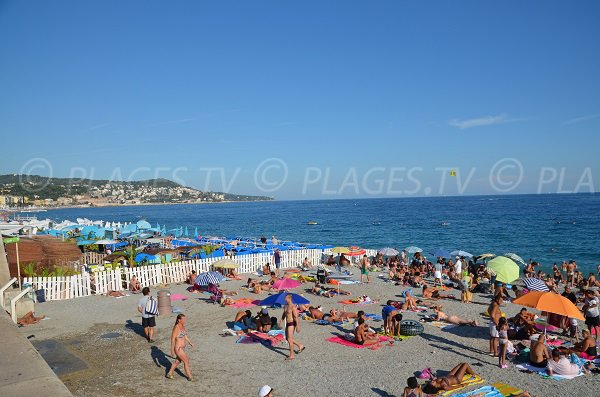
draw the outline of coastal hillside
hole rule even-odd
[[[207,192],[184,186],[170,180],[161,178],[138,181],[117,181],[86,179],[52,178],[35,175],[8,174],[0,176],[0,206],[12,207],[17,206],[55,206],[88,205],[100,206],[109,205],[125,205],[171,203],[187,203],[241,201],[263,201],[272,200],[272,197],[214,192]]]

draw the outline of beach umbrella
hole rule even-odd
[[[195,227],[194,232],[194,238],[198,238],[198,229],[199,228]]]
[[[527,265],[525,261],[519,256],[517,254],[511,253],[506,253],[501,256],[503,256],[509,258],[519,265],[523,266],[523,267]]]
[[[423,250],[421,248],[414,246],[410,246],[406,248],[405,247],[405,251],[410,254],[414,254],[418,252],[422,252]]]
[[[156,228],[157,229],[159,229],[160,231],[161,228],[159,223],[157,223]]]
[[[351,246],[353,247],[349,247],[349,249],[347,253],[345,253],[345,255],[350,256],[360,256],[366,254],[366,250],[356,246]]]
[[[289,278],[284,278],[277,281],[273,284],[273,287],[280,291],[283,290],[287,290],[296,288],[302,285],[300,282]]]
[[[224,277],[221,273],[212,271],[214,272],[206,272],[199,274],[196,278],[194,282],[196,285],[203,286],[208,286],[208,284],[219,284],[224,278]]]
[[[477,260],[482,259],[487,259],[496,257],[496,255],[491,253],[486,253],[476,256],[476,258]]]
[[[548,292],[549,288],[543,280],[536,278],[523,278],[523,281],[527,289],[531,291],[537,291]]]
[[[292,303],[297,305],[300,304],[309,304],[310,302],[305,298],[297,294],[286,292],[280,292],[282,293],[275,294],[268,297],[260,302],[260,306],[271,306],[278,305],[282,306],[286,304],[285,298],[288,294],[292,296]]]
[[[341,254],[345,254],[349,252],[350,251],[348,247],[345,247],[339,246],[331,249],[331,252]]]
[[[497,275],[496,280],[503,283],[510,283],[519,278],[519,266],[511,259],[503,256],[499,256],[491,260],[487,265],[488,268],[493,270]]]
[[[110,245],[115,244],[119,241],[112,240],[102,239],[104,240],[99,240],[95,241],[95,244],[102,245]]]
[[[189,236],[188,228],[186,225],[184,233],[185,236]]]
[[[386,247],[379,250],[378,253],[384,256],[395,256],[399,254],[399,251],[393,248],[389,247]]]
[[[215,268],[219,268],[230,269],[239,268],[240,266],[239,264],[231,259],[227,258],[224,258],[213,263],[212,266]]]
[[[474,256],[470,253],[465,251],[459,250],[455,250],[450,253],[451,256],[457,256],[462,257],[471,258]]]
[[[521,305],[537,309],[543,311],[551,313],[581,320],[585,320],[580,310],[568,299],[558,294],[550,292],[532,291],[513,301],[514,304]]]
[[[452,254],[447,250],[442,248],[438,248],[431,254],[436,257],[446,258],[450,258],[450,256],[454,254]]]

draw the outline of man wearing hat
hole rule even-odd
[[[462,262],[459,256],[456,256],[455,271],[456,277],[459,278],[461,277],[462,271]]]
[[[267,385],[263,385],[259,390],[258,396],[261,397],[273,397],[273,388]]]

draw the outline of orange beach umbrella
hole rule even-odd
[[[514,304],[526,306],[551,313],[581,320],[585,320],[580,310],[568,299],[558,294],[551,292],[532,291],[513,301]]]

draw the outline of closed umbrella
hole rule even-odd
[[[300,282],[289,278],[283,278],[283,279],[276,281],[273,285],[274,288],[280,291],[283,290],[287,290],[296,288],[302,285]]]
[[[378,253],[384,256],[395,256],[399,254],[399,251],[393,248],[389,247],[386,247],[379,250]]]
[[[488,262],[487,267],[493,270],[493,272],[497,274],[496,280],[503,283],[510,283],[519,278],[519,267],[513,260],[503,256],[500,256],[495,258]]]
[[[224,277],[221,273],[217,272],[204,272],[206,273],[202,273],[197,276],[194,282],[196,285],[203,286],[208,286],[208,284],[219,284],[224,278]]]
[[[541,279],[535,278],[523,278],[523,281],[527,289],[531,291],[539,291],[546,292],[550,291],[548,286]]]
[[[275,294],[268,297],[260,302],[260,305],[265,306],[273,306],[278,305],[282,306],[286,304],[285,298],[288,294],[292,296],[292,304],[309,304],[310,302],[305,298],[299,295],[287,292],[280,292],[282,293]]]
[[[581,320],[585,320],[585,319],[580,310],[568,299],[558,294],[550,292],[532,291],[513,301],[514,304],[526,306],[551,313]]]

